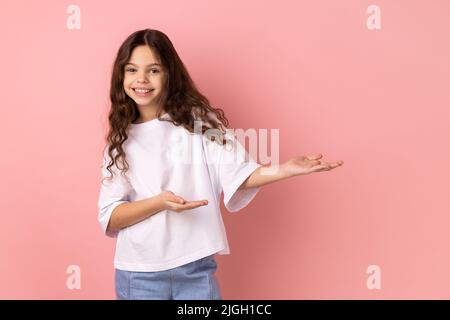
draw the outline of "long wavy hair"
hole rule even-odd
[[[112,179],[114,172],[110,169],[114,164],[124,174],[128,171],[129,167],[123,147],[123,143],[128,139],[128,133],[129,125],[138,119],[140,113],[134,100],[127,95],[123,87],[124,77],[124,67],[128,63],[134,48],[141,45],[147,45],[159,59],[165,74],[165,78],[162,93],[158,98],[157,104],[163,106],[163,110],[157,110],[157,118],[161,121],[169,121],[178,126],[182,126],[190,132],[194,132],[194,120],[202,122],[202,134],[209,129],[218,129],[220,133],[225,133],[228,122],[222,109],[212,107],[207,99],[197,88],[169,38],[163,32],[152,29],[144,29],[132,33],[123,43],[120,47],[113,65],[110,93],[111,105],[108,118],[109,128],[106,138],[107,142],[104,151],[107,147],[110,161],[106,168],[111,174]],[[214,136],[213,140],[220,144],[226,144],[225,138],[218,139]],[[170,115],[171,119],[160,119],[164,110]],[[119,161],[122,166],[119,168]]]

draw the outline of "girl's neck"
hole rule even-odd
[[[133,123],[136,124],[147,122],[153,120],[157,118],[157,112],[148,113],[150,112],[144,113],[140,112],[140,117],[139,115],[138,119]],[[165,114],[166,114],[165,110],[162,110],[161,112],[161,116]]]

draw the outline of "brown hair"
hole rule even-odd
[[[122,146],[128,138],[128,130],[130,123],[136,121],[140,114],[135,102],[125,92],[123,87],[124,75],[124,67],[128,62],[134,48],[141,45],[147,45],[159,59],[165,72],[164,88],[157,101],[172,118],[165,120],[160,118],[163,110],[158,110],[156,117],[162,121],[169,121],[178,126],[182,126],[190,132],[194,132],[194,120],[202,120],[202,134],[210,128],[217,129],[224,133],[228,123],[222,109],[212,107],[206,97],[199,92],[169,38],[161,31],[150,29],[144,29],[132,33],[122,44],[119,49],[113,65],[110,93],[111,105],[108,118],[109,128],[106,139],[110,161],[106,169],[113,175],[111,167],[120,161],[122,165],[122,175],[128,170],[129,166],[126,160],[126,155]],[[227,142],[218,138],[218,143],[222,144]]]

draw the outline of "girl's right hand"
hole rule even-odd
[[[169,210],[177,212],[181,212],[187,210],[193,209],[208,204],[208,200],[192,201],[186,201],[181,197],[176,195],[170,191],[163,191],[157,196],[161,199],[163,210]]]

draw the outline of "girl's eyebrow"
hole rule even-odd
[[[157,65],[158,66],[162,66],[158,63],[153,63],[151,64],[150,64],[146,67]],[[139,66],[133,63],[130,62],[125,65],[133,65],[138,67]]]

